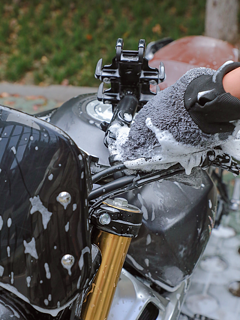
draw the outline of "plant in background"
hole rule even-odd
[[[125,0],[115,1],[101,1],[95,0],[70,2],[61,0],[50,1],[9,1],[3,0],[0,4],[1,21],[0,26],[0,79],[25,83],[29,81],[33,83],[43,85],[66,82],[73,85],[99,85],[93,77],[95,65],[100,54],[104,61],[108,61],[114,54],[115,38],[122,37],[127,47],[136,47],[140,37],[145,38],[147,42],[153,41],[165,37],[171,37],[175,39],[187,35],[202,34],[204,30],[205,0],[198,1],[197,3],[192,0],[178,2],[170,0],[160,1],[141,2],[134,0],[130,2]]]

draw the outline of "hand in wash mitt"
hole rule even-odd
[[[129,130],[124,139],[122,134],[117,135],[117,147],[119,158],[129,168],[148,171],[155,169],[167,168],[174,163],[180,163],[185,169],[188,175],[192,168],[210,162],[217,165],[221,164],[227,168],[232,166],[232,156],[240,160],[240,141],[238,135],[240,128],[240,63],[227,62],[216,71],[208,68],[196,68],[189,71],[180,78],[175,84],[160,92],[144,106],[136,116]]]

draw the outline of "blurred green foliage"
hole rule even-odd
[[[190,0],[175,1],[171,0],[130,1],[124,0],[93,0],[83,1],[55,0],[29,1],[15,0],[10,1],[2,0],[0,4],[0,80],[17,81],[27,81],[26,75],[30,75],[33,82],[37,84],[68,83],[73,85],[94,86],[100,83],[94,79],[94,72],[97,61],[102,57],[105,64],[110,62],[115,53],[116,40],[120,37],[124,39],[124,47],[130,49],[137,49],[139,39],[144,38],[147,43],[164,37],[171,37],[175,39],[189,35],[202,34],[204,30],[205,0],[194,1]]]

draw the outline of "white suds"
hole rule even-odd
[[[149,245],[151,242],[151,236],[152,235],[148,234],[146,240],[146,245]]]
[[[142,271],[143,270],[145,269],[137,263],[133,257],[128,254],[127,253],[127,257],[137,269]]]
[[[7,256],[10,257],[10,246],[7,246]]]
[[[26,254],[29,253],[33,258],[38,259],[38,255],[36,249],[36,247],[35,238],[32,238],[32,239],[28,244],[27,241],[24,240],[23,242],[25,249],[24,253]]]
[[[140,200],[141,206],[141,210],[143,214],[143,218],[146,220],[148,220],[148,213],[147,209],[144,205],[143,199],[141,194],[139,193],[137,194],[139,202]]]
[[[2,216],[0,216],[0,230],[2,230],[3,222]]]
[[[148,212],[145,206],[143,205],[141,208],[142,213],[143,211],[143,218],[146,220],[148,220]]]
[[[4,272],[4,267],[0,265],[0,277],[2,277]]]
[[[65,231],[68,232],[69,230],[69,222],[67,222],[67,224],[65,226]]]
[[[79,264],[78,262],[80,270],[82,270],[84,262],[83,259],[83,255],[88,252],[89,254],[90,252],[90,248],[88,247],[86,247],[82,250],[81,255],[81,256],[79,260]]]
[[[77,204],[73,204],[73,210],[74,212],[77,208]]]
[[[210,210],[212,207],[212,203],[210,199],[209,200],[209,206]]]
[[[12,224],[12,219],[10,218],[8,218],[7,223],[8,228],[10,228]]]
[[[81,281],[81,274],[78,279],[77,285],[77,289],[81,288],[80,287]]]
[[[16,156],[16,148],[13,146],[11,149],[11,150]]]
[[[50,182],[53,178],[53,174],[51,174],[48,176],[48,180],[50,180]]]
[[[51,278],[51,275],[48,263],[45,263],[44,266],[46,273],[46,278],[49,279]]]
[[[153,203],[152,206],[152,214],[151,221],[154,221],[155,219],[155,208]]]
[[[144,261],[147,267],[149,267],[149,259],[145,259]]]
[[[206,150],[198,150],[196,147],[177,142],[171,133],[167,131],[162,131],[153,125],[151,119],[147,117],[146,122],[146,126],[155,133],[161,147],[158,154],[154,155],[149,159],[147,160],[143,158],[124,162],[127,168],[132,169],[141,169],[145,171],[150,171],[154,169],[161,168],[167,168],[174,164],[179,162],[185,169],[186,174],[190,174],[193,167],[198,166],[206,153]]]
[[[27,287],[30,287],[31,277],[29,275],[26,279],[27,285]]]
[[[181,304],[179,300],[178,301],[178,310],[181,311]]]
[[[122,126],[119,124],[113,124],[111,127],[111,132],[114,134],[116,134],[117,142],[117,143],[113,145],[109,145],[109,150],[110,154],[117,154],[121,159],[122,149],[122,145],[126,142],[130,129],[127,125]]]
[[[47,225],[50,220],[52,213],[53,212],[49,212],[45,206],[44,206],[39,197],[40,196],[34,196],[34,197],[29,199],[31,203],[32,207],[30,213],[32,214],[36,212],[40,212],[42,215],[42,221],[44,229],[48,228],[47,227]]]
[[[199,166],[206,159],[208,151],[214,152],[214,155],[210,156],[212,161],[219,155],[228,154],[240,161],[240,135],[236,135],[240,127],[240,122],[236,123],[236,127],[232,135],[231,135],[225,140],[220,139],[218,134],[212,135],[211,140],[203,146],[204,145],[195,146],[176,141],[172,134],[168,130],[163,131],[158,128],[152,123],[151,118],[147,118],[145,124],[154,133],[159,143],[159,148],[154,150],[149,150],[150,153],[146,160],[143,156],[143,158],[138,158],[131,160],[123,161],[126,167],[131,170],[142,170],[146,172],[154,170],[166,169],[179,162],[185,170],[185,174],[189,175],[194,167]],[[124,153],[122,146],[128,138],[127,130],[123,139],[116,133],[117,138],[115,146],[111,146],[111,149],[115,150],[118,155],[117,155],[116,159],[121,160]],[[231,159],[229,156],[229,163],[223,165],[231,165]],[[216,149],[217,146],[221,146],[222,149]],[[119,128],[118,130],[124,130]]]
[[[11,284],[14,284],[14,272],[11,272]]]

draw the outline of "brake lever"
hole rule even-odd
[[[217,150],[212,150],[208,152],[206,157],[201,165],[202,169],[207,168],[211,166],[219,167],[223,169],[225,169],[237,175],[239,175],[240,167],[237,161],[236,161],[229,155],[225,153],[218,155],[216,153]]]

